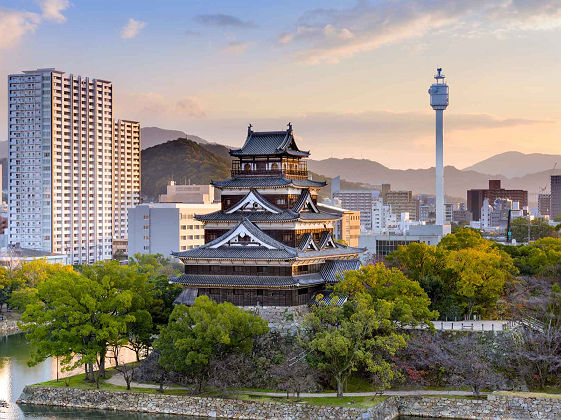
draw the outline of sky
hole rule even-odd
[[[0,0],[0,81],[0,132],[0,140],[7,139],[6,75],[36,68],[54,67],[65,72],[113,81],[115,117],[140,121],[142,125],[178,129],[222,144],[241,146],[250,122],[256,130],[282,130],[291,121],[301,149],[310,150],[314,159],[351,157],[375,160],[391,168],[423,168],[434,166],[434,113],[430,108],[428,90],[437,67],[442,67],[450,88],[450,104],[445,113],[445,164],[463,168],[495,154],[512,150],[528,153],[561,153],[561,0],[321,0],[225,0],[201,1],[179,0]]]

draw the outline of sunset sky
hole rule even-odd
[[[257,131],[283,129],[291,121],[302,148],[312,150],[312,158],[345,157],[368,158],[393,168],[416,168],[434,166],[434,118],[427,91],[436,67],[441,66],[450,86],[450,105],[445,114],[445,164],[462,168],[504,150],[561,154],[561,0],[452,0],[444,1],[250,0],[244,1],[126,0],[0,0],[0,140],[7,139],[6,74],[42,67],[55,67],[66,72],[113,81],[117,117],[138,120],[144,125],[183,130],[220,143],[239,146],[245,138],[247,124],[251,122]]]

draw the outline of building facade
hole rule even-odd
[[[388,190],[383,196],[383,203],[391,206],[392,210],[398,217],[399,222],[402,213],[408,213],[411,220],[419,221],[419,200],[413,198],[412,191],[396,191]]]
[[[541,216],[547,216],[551,215],[551,194],[539,194],[538,197],[538,214]]]
[[[561,214],[561,175],[551,175],[551,202],[550,215],[552,219]]]
[[[195,219],[195,215],[202,215],[220,210],[220,204],[195,204],[173,203],[146,203],[128,209],[128,231],[129,235],[128,246],[128,255],[143,254],[160,254],[167,256],[174,250],[184,251],[203,245],[205,241],[203,223]]]
[[[489,189],[471,189],[467,191],[467,208],[472,214],[474,221],[479,221],[481,217],[481,208],[486,197],[491,204],[498,198],[510,199],[512,201],[517,201],[521,208],[528,206],[528,191],[524,190],[510,190],[502,188],[500,180],[489,180]]]
[[[203,204],[210,204],[215,202],[215,188],[211,185],[179,185],[172,181],[171,180],[167,186],[166,194],[161,194],[159,197],[159,203],[180,203]]]
[[[341,190],[333,193],[333,198],[340,200],[343,208],[360,212],[361,224],[362,229],[372,230],[372,206],[374,201],[378,199],[380,192],[376,190]]]
[[[246,140],[242,148],[229,151],[233,158],[231,179],[213,183],[221,192],[221,209],[216,212],[195,217],[204,224],[205,244],[197,248],[172,253],[185,264],[185,274],[169,280],[185,286],[179,301],[190,305],[198,295],[206,295],[218,302],[227,301],[240,306],[288,306],[305,305],[329,284],[338,281],[338,275],[349,269],[357,269],[360,265],[358,257],[364,250],[336,243],[333,234],[333,225],[341,216],[318,209],[317,192],[327,183],[310,180],[306,160],[310,153],[297,148],[291,124],[286,131],[256,132],[249,126]]]
[[[117,120],[114,124],[113,159],[113,202],[114,208],[113,213],[114,217],[113,222],[113,256],[127,250],[128,232],[128,209],[134,207],[140,203],[140,153],[141,147],[140,122],[124,120]]]
[[[345,209],[331,205],[321,203],[316,204],[320,210],[339,215],[341,219],[334,223],[334,227],[333,234],[335,239],[343,241],[348,245],[352,247],[358,247],[358,242],[361,230],[360,227],[360,212]]]
[[[53,69],[38,69],[8,76],[9,148],[9,243],[26,248],[67,255],[70,263],[88,263],[111,258],[115,204],[113,96],[112,82],[67,74]]]

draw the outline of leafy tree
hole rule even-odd
[[[312,365],[332,376],[336,383],[338,397],[343,397],[343,385],[351,374],[359,368],[363,368],[375,376],[381,387],[388,387],[392,380],[396,379],[396,372],[390,359],[398,349],[405,346],[405,337],[398,333],[391,318],[392,304],[383,300],[374,300],[372,296],[366,293],[357,293],[341,307],[334,305],[324,305],[316,306],[306,318],[304,324],[306,332],[302,346],[310,352],[309,360]]]
[[[556,236],[556,231],[555,227],[550,225],[546,220],[539,218],[540,219],[529,220],[521,217],[511,220],[511,228],[512,236],[517,242],[521,243],[528,242],[528,238],[532,241],[547,237],[552,237]]]
[[[218,304],[205,296],[196,297],[193,306],[177,305],[171,314],[168,325],[161,329],[158,339],[154,343],[154,347],[161,352],[159,362],[166,370],[180,372],[188,372],[197,380],[199,394],[201,392],[210,370],[215,363],[229,354],[236,353],[247,354],[251,352],[255,338],[266,333],[269,329],[266,322],[261,318],[239,308],[228,302]]]
[[[468,248],[450,252],[447,259],[447,265],[456,275],[456,294],[459,298],[469,319],[473,313],[484,313],[494,306],[497,300],[503,293],[505,284],[516,270],[510,258],[498,252],[484,251],[472,248]]]
[[[460,228],[454,233],[444,236],[438,245],[439,248],[450,251],[455,250],[459,250],[469,248],[487,249],[492,245],[491,242],[481,237],[480,232],[472,228],[464,227],[465,228]]]
[[[129,267],[121,266],[115,260],[81,267],[81,272],[62,270],[38,283],[32,302],[28,304],[22,318],[21,327],[25,331],[32,347],[32,364],[36,364],[51,356],[59,357],[64,368],[69,370],[81,365],[87,366],[87,377],[99,384],[99,377],[104,375],[104,366],[105,358],[109,346],[118,346],[126,344],[129,339],[130,326],[135,322],[135,312],[150,304],[151,296],[151,289],[144,276]],[[98,366],[98,372],[94,372],[94,365]]]
[[[411,280],[404,275],[400,270],[393,268],[388,269],[381,263],[376,265],[364,266],[358,270],[345,272],[345,277],[334,286],[335,291],[353,295],[359,293],[368,293],[374,302],[381,301],[390,303],[389,307],[391,320],[402,326],[408,325],[413,326],[421,324],[432,325],[430,321],[439,317],[437,312],[429,310],[430,300],[417,281]]]
[[[175,264],[168,258],[166,258],[160,254],[136,254],[129,259],[129,266],[136,269],[139,272],[147,275],[149,283],[153,285],[155,292],[154,300],[148,309],[152,317],[155,329],[159,325],[166,325],[174,306],[173,302],[182,291],[182,287],[177,284],[170,284],[169,277],[180,275],[180,264]]]
[[[73,271],[72,266],[64,266],[60,264],[51,264],[43,259],[39,259],[15,265],[12,269],[6,270],[4,267],[0,273],[0,304],[2,305],[6,303],[11,307],[17,310],[23,311],[26,305],[36,292],[37,285],[59,272],[68,273]]]

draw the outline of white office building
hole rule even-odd
[[[159,203],[148,203],[139,205],[128,210],[128,255],[132,256],[138,253],[143,254],[161,254],[169,258],[172,251],[183,251],[201,246],[205,243],[205,233],[202,222],[195,220],[194,216],[198,214],[207,214],[220,210],[221,203],[209,204]]]
[[[8,76],[9,142],[9,242],[25,248],[67,255],[70,263],[88,263],[111,258],[114,214],[121,204],[115,202],[114,192],[137,188],[131,184],[125,188],[114,188],[121,178],[115,176],[114,165],[120,165],[121,154],[116,155],[114,141],[121,141],[114,136],[113,109],[113,86],[109,81],[65,74],[54,69],[38,69]]]

